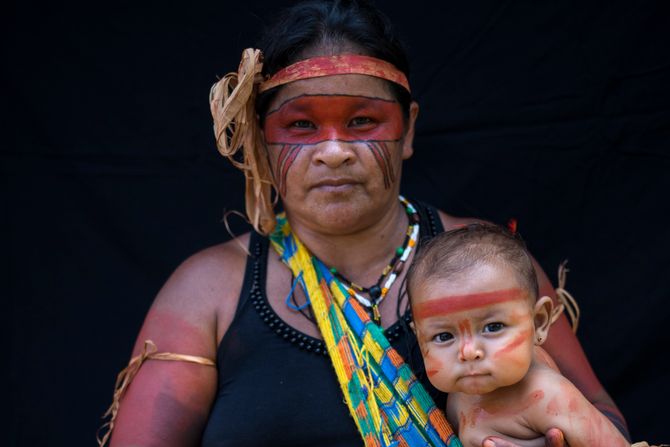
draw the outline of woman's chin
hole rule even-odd
[[[363,194],[359,194],[354,191],[346,189],[326,192],[320,191],[310,195],[301,201],[292,201],[299,206],[285,206],[293,222],[301,220],[303,224],[325,234],[352,234],[378,222],[381,214],[374,210],[380,205],[370,200]]]

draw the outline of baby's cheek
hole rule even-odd
[[[430,356],[425,357],[424,362],[425,360],[425,365],[426,373],[429,378],[433,377],[441,371],[444,367],[442,361],[434,357],[429,355]]]
[[[511,355],[518,355],[518,352],[524,353],[528,354],[528,348],[527,343],[531,336],[531,328],[517,335],[514,339],[509,342],[505,344],[499,349],[494,353],[494,358],[499,358]]]
[[[514,350],[506,352],[500,352],[495,359],[496,368],[504,382],[502,385],[507,385],[515,383],[522,379],[528,371],[531,362],[532,354],[521,346]]]

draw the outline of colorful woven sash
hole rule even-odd
[[[435,446],[462,447],[443,414],[436,406],[422,385],[416,378],[402,358],[386,339],[381,328],[373,322],[358,301],[348,294],[345,287],[334,277],[323,263],[311,254],[291,231],[284,213],[278,215],[275,230],[270,236],[273,246],[301,284],[307,296],[327,348],[346,402],[367,447],[416,446]]]

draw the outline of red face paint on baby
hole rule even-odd
[[[526,295],[524,291],[518,288],[508,289],[482,293],[462,295],[453,295],[418,303],[412,307],[415,318],[426,318],[454,313],[484,307],[491,305],[522,299],[526,299]]]
[[[360,96],[334,95],[304,95],[287,100],[276,109],[267,114],[264,128],[266,143],[271,144],[316,144],[323,141],[334,140],[351,142],[366,141],[397,141],[403,136],[404,124],[400,104],[393,100]]]
[[[528,330],[520,334],[513,340],[508,344],[494,354],[494,358],[498,358],[504,355],[513,351],[518,347],[522,345],[526,340],[532,337],[532,330],[530,327]]]

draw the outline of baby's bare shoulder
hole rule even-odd
[[[555,426],[556,418],[567,413],[576,411],[580,405],[585,399],[580,391],[566,378],[559,372],[548,365],[541,364],[532,366],[527,376],[529,389],[536,390],[538,398],[535,404],[529,407],[525,415],[528,426],[539,432],[544,432],[549,428]]]

